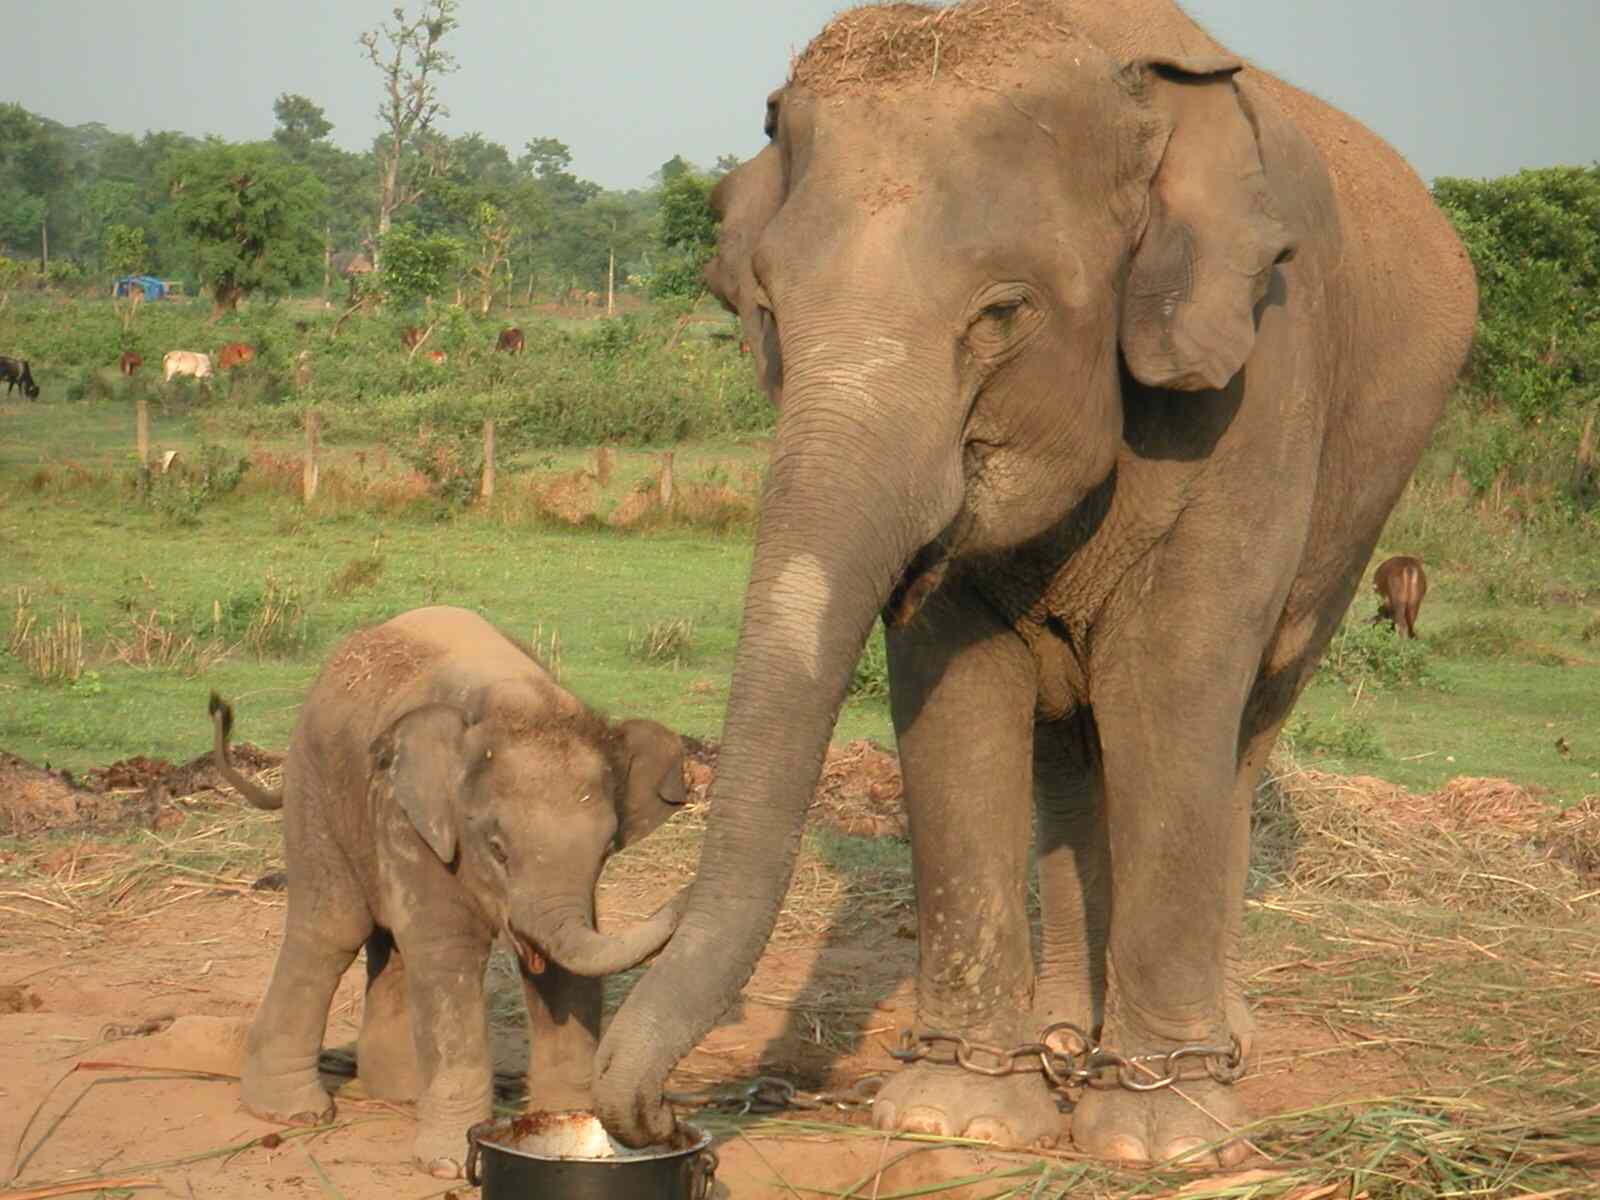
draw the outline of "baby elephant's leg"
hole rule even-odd
[[[592,1107],[591,1079],[602,1006],[603,980],[574,975],[550,961],[539,975],[530,975],[524,966],[521,971],[529,1017],[528,1108],[536,1110],[588,1109]]]

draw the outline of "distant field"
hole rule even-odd
[[[420,604],[447,602],[476,607],[521,637],[557,637],[567,680],[585,698],[615,713],[650,713],[702,737],[720,733],[766,445],[764,430],[646,445],[619,439],[602,485],[593,444],[542,445],[515,407],[502,410],[496,500],[476,503],[480,417],[442,431],[404,404],[450,413],[452,389],[490,380],[514,407],[520,389],[590,361],[569,346],[509,363],[463,350],[463,376],[434,398],[387,344],[374,350],[395,374],[393,399],[377,398],[370,423],[352,393],[326,397],[321,494],[309,510],[298,499],[301,397],[265,402],[261,379],[204,393],[147,380],[131,387],[108,369],[46,368],[40,403],[0,402],[0,630],[31,618],[36,632],[64,615],[81,621],[84,673],[75,684],[39,683],[18,654],[0,655],[0,748],[77,769],[134,753],[187,758],[205,747],[204,695],[212,686],[239,699],[242,737],[281,747],[300,695],[328,649],[352,628]],[[1420,553],[1431,577],[1418,646],[1409,650],[1366,629],[1377,602],[1366,585],[1288,728],[1283,747],[1300,764],[1377,775],[1426,791],[1455,775],[1508,776],[1566,802],[1600,790],[1600,729],[1592,714],[1600,683],[1600,562],[1580,527],[1540,527],[1484,516],[1426,472],[1393,516],[1378,555]],[[688,371],[673,387],[749,371],[732,347],[707,341],[720,318],[706,312],[678,327],[655,325],[645,354]],[[864,666],[863,694],[848,703],[836,737],[892,740],[882,688],[881,652]],[[139,491],[133,456],[134,396],[149,402],[152,448],[180,452],[173,476]],[[168,666],[129,666],[136,629],[193,645]],[[261,658],[245,644],[252,618],[283,603],[290,609]],[[644,368],[602,356],[584,388],[621,387]],[[670,448],[680,502],[670,518],[654,505],[663,453]],[[281,332],[296,310],[286,306],[269,318]]]

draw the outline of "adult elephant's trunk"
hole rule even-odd
[[[707,835],[688,908],[672,943],[634,990],[602,1041],[595,1072],[597,1110],[607,1128],[623,1142],[637,1147],[669,1137],[673,1120],[660,1101],[666,1075],[736,999],[770,935],[792,876],[804,822],[838,712],[873,621],[913,556],[954,518],[960,501],[959,431],[938,429],[929,380],[910,369],[907,342],[860,334],[846,338],[784,336],[786,376],[776,441],[744,610]]]
[[[513,934],[522,960],[533,969],[539,965],[533,955],[541,951],[564,969],[581,976],[598,977],[630,969],[661,949],[670,940],[686,905],[688,889],[682,891],[649,918],[618,934],[602,934],[594,929],[587,905],[574,905],[562,911],[527,921],[525,927],[514,921]]]

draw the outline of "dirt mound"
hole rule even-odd
[[[810,808],[810,815],[846,834],[864,837],[891,837],[903,839],[907,836],[906,818],[902,801],[902,784],[897,755],[867,740],[857,740],[842,747],[830,745]],[[685,736],[686,772],[690,801],[703,803],[715,774],[720,748],[716,742]]]
[[[943,77],[979,85],[989,83],[998,70],[1016,61],[1020,54],[1048,43],[1077,40],[1072,32],[1061,25],[1057,7],[1037,0],[1013,0],[1009,4],[978,0],[943,9],[908,3],[869,5],[849,10],[835,18],[810,43],[795,62],[789,79],[821,95]]]
[[[123,824],[157,825],[162,798],[185,797],[228,787],[208,752],[180,765],[140,754],[86,771],[79,780],[67,772],[38,767],[8,752],[0,751],[0,836],[24,837],[52,830]],[[234,765],[251,776],[276,766],[283,757],[243,741],[230,747]]]

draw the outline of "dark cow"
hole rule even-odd
[[[218,370],[229,370],[248,364],[255,356],[255,349],[246,343],[235,342],[222,345],[218,357]]]
[[[414,326],[408,326],[401,332],[400,339],[402,347],[409,350],[413,348],[420,342],[422,335],[421,330]]]
[[[1395,556],[1384,561],[1378,568],[1374,576],[1374,589],[1380,597],[1380,607],[1372,623],[1388,620],[1403,638],[1416,638],[1415,621],[1428,586],[1421,561],[1413,556]]]
[[[118,363],[120,373],[126,377],[131,377],[143,364],[142,358],[137,352],[129,350],[121,353]]]
[[[497,340],[496,349],[510,353],[522,353],[525,348],[525,340],[523,332],[518,327],[509,327],[501,331]]]
[[[25,397],[30,400],[36,399],[40,391],[31,374],[28,362],[24,360],[0,357],[0,379],[6,382],[6,393],[8,397],[20,385]]]

